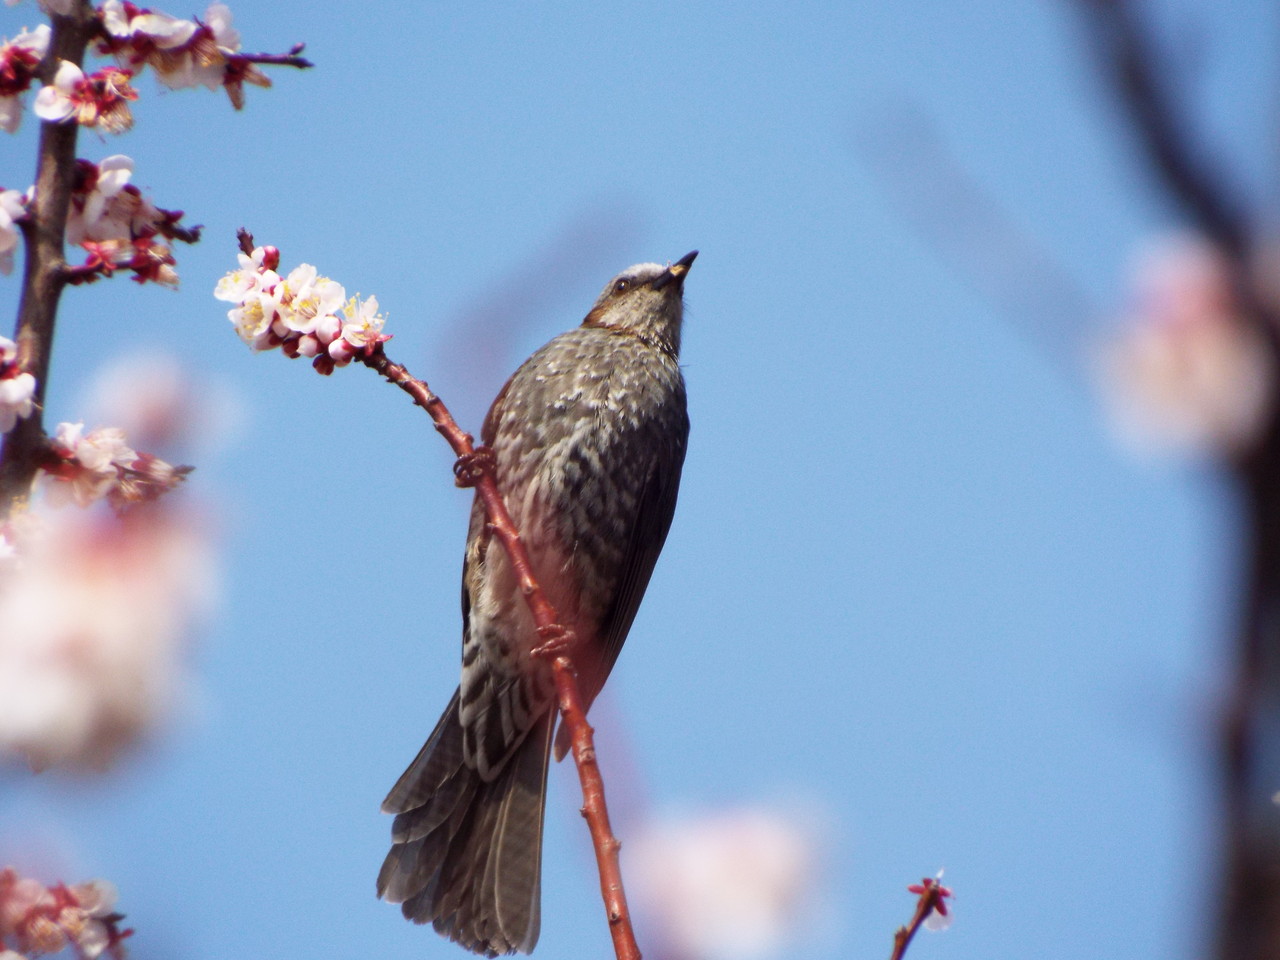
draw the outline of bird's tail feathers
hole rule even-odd
[[[549,710],[535,725],[501,772],[488,784],[463,760],[462,728],[458,720],[458,698],[456,693],[430,738],[383,802],[383,811],[397,815],[392,827],[393,843],[379,874],[377,888],[379,897],[402,904],[403,915],[417,923],[432,923],[437,931],[474,952],[489,955],[531,951],[538,938],[540,919],[540,870],[543,814],[554,712]]]

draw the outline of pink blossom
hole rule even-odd
[[[49,888],[33,879],[19,877],[11,867],[0,872],[0,947],[7,938],[29,955],[37,955],[56,952],[71,944],[82,958],[93,960],[107,952],[114,960],[124,960],[122,943],[133,931],[120,929],[119,922],[124,917],[114,912],[115,891],[113,885],[100,880],[69,887],[61,883]],[[0,960],[27,960],[22,953],[6,950],[0,953]]]

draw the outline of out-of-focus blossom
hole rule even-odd
[[[183,643],[211,599],[212,567],[209,547],[198,525],[182,510],[150,507],[115,517],[95,511],[52,511],[28,521],[15,540],[20,562],[0,580],[0,753],[21,757],[37,769],[53,766],[89,770],[102,769],[158,725],[184,697]]]
[[[20,233],[17,224],[28,216],[25,194],[13,189],[0,190],[0,273],[7,275],[11,273],[13,268],[13,259],[20,240]]]
[[[808,905],[817,870],[817,853],[811,833],[792,819],[771,811],[747,809],[655,824],[629,845],[628,882],[638,909],[655,921],[673,953],[684,960],[741,960],[777,953],[809,918]]]
[[[99,428],[85,434],[83,423],[60,423],[50,444],[55,460],[42,466],[40,474],[52,503],[58,505],[73,501],[83,507],[105,497],[118,509],[143,501],[155,499],[179,485],[191,471],[191,467],[175,467],[149,454],[139,454],[127,444],[123,430],[116,428]]]
[[[106,67],[86,77],[80,67],[69,61],[61,60],[53,84],[42,88],[36,96],[33,109],[38,116],[49,122],[61,122],[72,120],[85,127],[98,127],[109,133],[120,133],[132,126],[132,115],[128,103],[138,97],[130,83],[132,72],[114,67]]]
[[[1233,279],[1225,257],[1204,241],[1182,239],[1162,246],[1142,259],[1136,270],[1136,305],[1128,325],[1102,356],[1103,384],[1119,436],[1139,451],[1231,455],[1246,451],[1256,440],[1271,413],[1269,402],[1276,373],[1261,335],[1242,321],[1233,290]]]
[[[0,128],[9,133],[15,133],[20,124],[23,106],[21,96],[30,86],[35,76],[36,68],[47,50],[51,28],[45,23],[32,30],[25,29],[12,39],[0,44]]]
[[[226,274],[215,287],[214,297],[235,305],[227,314],[238,335],[257,352],[280,347],[290,358],[308,357],[317,371],[325,374],[361,355],[368,356],[391,336],[381,332],[386,319],[378,311],[377,297],[347,299],[344,288],[335,281],[319,275],[314,265],[302,264],[282,279],[278,272],[279,254],[273,247],[257,247],[249,255],[239,254],[240,269]]]
[[[0,871],[0,950],[8,944],[17,949],[0,951],[0,960],[25,960],[25,955],[54,954],[70,944],[84,960],[93,960],[104,955],[120,960],[125,956],[123,941],[132,934],[132,930],[122,930],[119,923],[125,918],[115,911],[116,892],[113,885],[103,879],[68,887],[62,883],[48,888],[34,879],[20,877],[11,867]]]
[[[237,428],[245,412],[226,382],[204,376],[173,354],[130,350],[105,365],[91,381],[82,407],[97,421],[119,425],[137,449],[170,451],[188,459],[202,460],[222,446]]]
[[[34,397],[37,385],[34,376],[20,370],[16,360],[16,344],[12,341],[0,336],[0,433],[5,433],[12,429],[18,419],[28,417],[34,409]]]

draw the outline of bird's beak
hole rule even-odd
[[[661,289],[674,280],[682,284],[684,278],[698,254],[695,249],[669,266],[666,271],[654,279],[651,283],[651,287],[655,289]]]

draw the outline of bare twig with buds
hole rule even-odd
[[[894,938],[894,946],[889,960],[901,960],[918,929],[933,917],[948,918],[948,908],[945,900],[952,896],[952,891],[941,884],[940,878],[923,878],[921,882],[908,887],[908,891],[918,895],[916,910],[910,922],[896,931]]]

